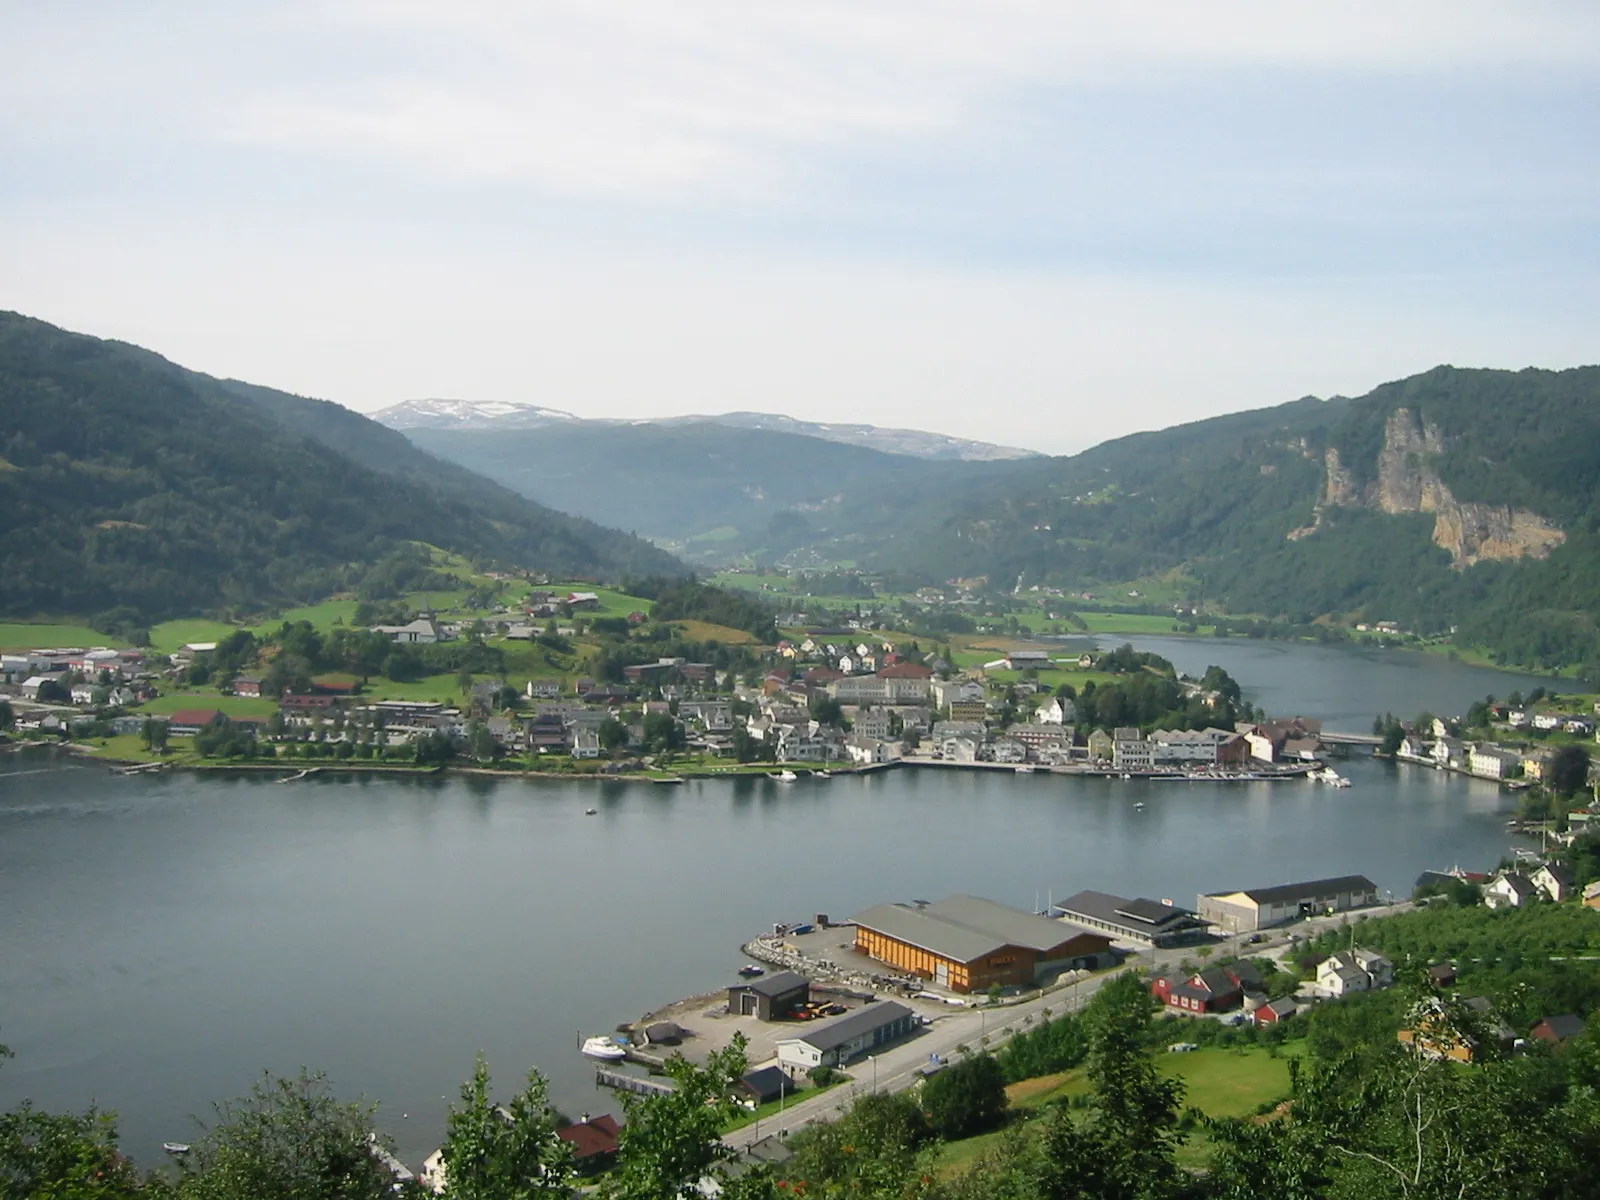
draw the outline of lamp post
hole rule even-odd
[[[877,1055],[869,1056],[869,1061],[872,1066],[872,1085],[871,1090],[875,1095],[877,1083]]]

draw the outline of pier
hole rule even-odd
[[[677,1089],[671,1081],[631,1075],[604,1067],[597,1067],[596,1072],[596,1085],[629,1092],[648,1097],[670,1094]]]

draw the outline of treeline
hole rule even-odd
[[[627,579],[621,586],[626,593],[654,600],[652,615],[656,621],[696,620],[745,631],[762,643],[770,644],[776,641],[773,608],[740,589],[725,589],[692,580],[657,577]]]

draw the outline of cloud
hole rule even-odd
[[[97,107],[113,127],[123,120],[283,152],[376,158],[447,178],[506,180],[569,194],[689,201],[710,194],[774,198],[827,170],[821,151],[871,154],[875,149],[987,136],[1034,89],[1121,88],[1160,82],[1178,71],[1224,75],[1249,69],[1398,73],[1581,70],[1600,63],[1600,21],[1592,4],[1358,0],[1337,5],[1287,5],[1278,0],[1162,0],[1112,5],[1068,0],[946,0],[770,4],[709,0],[652,4],[629,0],[333,0],[322,3],[111,8],[90,23],[61,5],[22,15],[22,33],[37,49],[0,91],[49,122],[52,99],[69,113]]]

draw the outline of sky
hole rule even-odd
[[[1600,362],[1600,4],[1530,0],[1346,0],[1338,5],[1251,1],[811,0],[804,4],[687,0],[350,0],[207,3],[0,0],[0,305],[85,332],[136,342],[196,369],[331,399],[366,412],[417,396],[522,402],[612,418],[746,410],[927,429],[1062,454],[1129,432],[1315,395],[1353,394],[1436,365],[1554,368]]]

